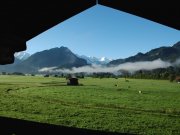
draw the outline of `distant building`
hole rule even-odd
[[[180,76],[177,76],[175,80],[176,80],[176,82],[180,83]]]
[[[49,75],[47,74],[45,75],[43,76],[45,77],[49,77]]]
[[[70,76],[72,77],[66,78],[67,80],[67,85],[79,85],[78,80],[79,79],[74,76]]]

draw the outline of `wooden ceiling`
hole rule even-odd
[[[26,50],[26,41],[27,41],[41,33],[60,23],[73,16],[97,4],[97,0],[69,0],[51,1],[39,0],[38,2],[34,0],[29,1],[11,0],[7,0],[0,5],[0,64],[10,64],[14,62],[14,53],[20,51]],[[180,9],[178,6],[178,2],[167,0],[162,3],[158,3],[154,1],[150,0],[144,0],[146,1],[138,0],[99,0],[98,3],[99,4],[132,14],[137,16],[142,17],[178,30],[180,30]]]

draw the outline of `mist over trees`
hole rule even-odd
[[[159,68],[151,70],[140,70],[133,73],[129,73],[128,71],[124,73],[122,73],[121,77],[135,78],[138,79],[151,79],[166,80],[170,80],[171,82],[175,80],[176,78],[176,77],[180,76],[180,67],[175,67],[171,66],[167,68]]]

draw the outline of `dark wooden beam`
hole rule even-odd
[[[155,1],[151,0],[98,0],[98,3],[102,5],[116,9],[122,11],[150,20],[175,29],[180,30],[180,11],[179,2],[174,0]]]

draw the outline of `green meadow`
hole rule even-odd
[[[4,116],[8,117],[53,124],[74,127],[113,132],[125,133],[161,135],[175,135],[180,134],[180,84],[166,80],[155,80],[129,79],[126,82],[124,78],[114,79],[116,78],[89,78],[79,79],[80,86],[67,86],[65,78],[48,77],[38,76],[16,76],[0,75],[0,116]]]

